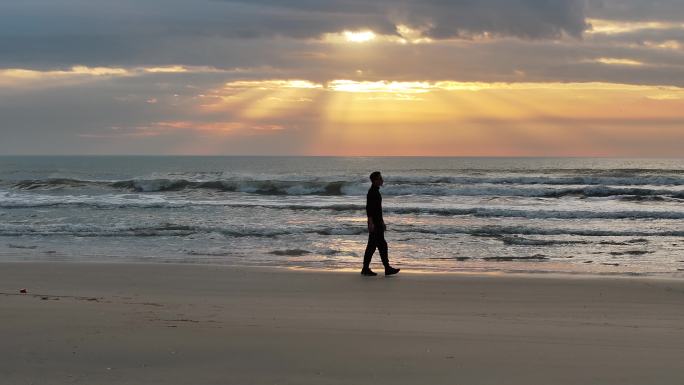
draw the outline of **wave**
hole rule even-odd
[[[213,201],[174,201],[155,199],[130,199],[123,196],[111,196],[105,199],[93,197],[84,198],[76,196],[53,196],[48,199],[14,198],[0,197],[0,208],[11,209],[51,207],[76,207],[102,209],[173,209],[204,206],[214,206],[240,208],[260,208],[280,210],[309,211],[360,212],[366,209],[364,205],[356,204],[306,204],[247,202],[236,202],[223,200]],[[527,210],[511,208],[469,207],[400,206],[387,206],[383,209],[386,213],[416,215],[461,216],[468,216],[480,218],[516,218],[539,219],[658,219],[677,220],[684,219],[684,211],[627,210],[617,211],[563,210]]]
[[[570,244],[586,244],[591,243],[587,241],[573,240],[540,239],[534,239],[524,238],[516,236],[506,236],[502,235],[500,239],[504,244],[509,245],[536,246],[547,246],[563,244],[565,245]]]
[[[684,199],[684,191],[680,190],[614,187],[604,186],[586,186],[562,188],[546,187],[531,188],[524,186],[448,186],[397,185],[399,186],[389,186],[383,189],[383,194],[391,196],[414,195],[445,196],[482,196],[505,197],[552,198],[574,197],[581,198],[630,197],[658,197],[664,199]]]
[[[470,216],[482,218],[494,218],[498,217],[509,218],[546,219],[676,219],[684,219],[684,212],[660,211],[610,211],[604,212],[581,210],[574,211],[566,210],[531,210],[509,209],[473,208],[422,208],[407,207],[403,208],[392,208],[386,209],[387,211],[400,214],[429,214],[445,216]]]
[[[113,181],[84,180],[63,178],[50,179],[26,180],[10,183],[11,188],[23,190],[53,190],[63,188],[77,188],[88,187],[109,188],[134,192],[167,192],[187,190],[213,190],[227,192],[240,192],[267,195],[353,195],[362,191],[353,187],[362,187],[355,182],[341,181],[291,181],[269,180],[221,180],[195,181],[184,179],[137,179]],[[351,188],[351,191],[345,191],[345,188]]]
[[[579,177],[540,177],[536,176],[476,177],[443,177],[435,176],[419,177],[399,177],[389,181],[383,189],[383,193],[390,196],[411,195],[456,196],[513,196],[559,198],[568,196],[587,197],[634,196],[658,196],[684,199],[684,192],[680,189],[665,189],[661,186],[684,186],[684,178],[660,176],[652,177],[623,178],[583,176]],[[138,179],[111,181],[101,181],[59,178],[16,181],[0,181],[1,184],[16,190],[31,191],[46,191],[64,189],[78,189],[91,188],[121,190],[140,193],[204,190],[245,193],[263,195],[301,195],[360,196],[366,193],[368,186],[364,180],[291,180],[219,179],[203,181],[197,181],[185,179]],[[654,186],[649,188],[642,186]]]
[[[502,239],[503,236],[528,235],[559,236],[563,235],[593,237],[680,237],[684,236],[684,231],[676,230],[650,231],[630,230],[602,230],[540,227],[518,226],[491,226],[465,227],[440,226],[436,227],[414,227],[402,230],[395,229],[392,231],[431,234],[465,234],[482,237],[489,237]],[[557,243],[569,243],[560,241]]]
[[[684,168],[588,168],[558,168],[551,167],[547,168],[539,167],[541,165],[537,164],[523,167],[506,168],[504,167],[483,167],[479,168],[465,167],[460,167],[452,169],[444,168],[409,168],[400,170],[403,172],[407,172],[428,174],[438,172],[445,172],[452,171],[468,175],[503,174],[512,174],[516,175],[525,174],[530,174],[532,169],[535,174],[546,175],[573,175],[586,176],[625,177],[650,176],[659,175],[684,175]]]
[[[83,224],[40,225],[36,226],[26,225],[0,225],[0,236],[14,236],[35,235],[44,236],[67,235],[82,237],[107,237],[111,236],[126,237],[185,236],[201,233],[215,233],[233,237],[273,237],[292,234],[293,230],[260,228],[259,227],[251,228],[246,227],[226,228],[207,226],[199,226],[166,223],[136,226],[102,226]]]
[[[52,178],[50,179],[24,180],[11,183],[12,187],[23,190],[48,190],[69,187],[83,187],[91,185],[107,185],[107,182],[103,182],[86,180],[82,180],[66,178]]]
[[[570,176],[516,176],[445,176],[403,177],[391,178],[391,183],[408,184],[420,183],[441,184],[462,184],[466,185],[477,184],[533,185],[596,185],[641,186],[649,185],[656,186],[680,186],[684,185],[684,178],[676,176],[650,175],[639,176],[629,175],[620,175],[608,176],[604,175],[594,176],[590,175]]]
[[[0,236],[58,236],[62,235],[84,237],[146,237],[169,236],[187,236],[197,234],[218,234],[229,237],[247,237],[272,238],[280,236],[309,234],[326,235],[359,235],[367,231],[361,227],[319,227],[303,228],[299,227],[287,228],[278,228],[250,227],[245,226],[227,227],[188,225],[165,223],[135,226],[102,226],[87,224],[23,225],[6,224],[0,225]]]
[[[303,227],[287,227],[271,228],[238,226],[234,227],[204,226],[164,223],[136,226],[101,226],[85,224],[28,225],[0,224],[0,236],[66,236],[89,237],[153,237],[186,236],[198,234],[217,234],[229,237],[247,237],[270,238],[297,235],[330,236],[357,236],[365,234],[366,230],[363,226],[349,225],[334,227],[323,226]],[[481,237],[496,238],[509,245],[539,246],[560,244],[589,243],[584,240],[537,240],[522,238],[518,236],[571,236],[598,237],[605,242],[604,237],[684,237],[684,230],[643,231],[639,230],[606,230],[520,226],[425,226],[400,225],[391,227],[390,233],[409,234],[452,235],[460,234]]]

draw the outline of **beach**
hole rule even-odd
[[[33,384],[493,384],[675,384],[684,382],[684,281],[666,278],[507,274],[412,274],[408,270],[395,277],[362,278],[357,271],[328,271],[181,264],[0,262],[0,356],[0,384]]]

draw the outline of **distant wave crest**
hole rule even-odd
[[[547,198],[580,197],[580,198],[625,196],[635,200],[644,197],[684,199],[684,191],[678,186],[684,186],[684,178],[659,176],[655,177],[602,177],[584,176],[580,177],[426,177],[398,178],[389,182],[383,189],[383,194],[390,196],[423,195],[432,196],[510,196]],[[202,181],[163,178],[110,181],[97,181],[62,178],[16,181],[12,182],[2,181],[0,184],[8,187],[13,190],[32,191],[46,191],[64,189],[99,189],[136,192],[141,193],[208,190],[212,191],[244,193],[262,195],[287,195],[360,196],[366,193],[367,185],[366,181],[336,180],[332,181],[316,180],[252,180],[221,179]]]
[[[24,194],[0,196],[0,208],[11,209],[50,207],[78,207],[102,209],[162,209],[166,208],[170,209],[199,206],[209,206],[243,208],[260,208],[280,210],[293,210],[297,211],[308,210],[314,211],[359,212],[365,209],[365,205],[344,203],[334,204],[309,204],[284,202],[256,202],[225,200],[192,201],[188,200],[168,200],[162,197],[145,195],[130,197],[123,195],[93,196],[84,197],[78,196],[45,196],[38,198]],[[540,219],[609,219],[613,220],[628,219],[658,219],[677,220],[684,219],[684,211],[660,210],[631,210],[609,211],[569,210],[533,209],[477,207],[437,207],[433,205],[395,206],[387,205],[384,209],[387,213],[404,214],[450,216],[469,216],[481,218],[517,218]]]

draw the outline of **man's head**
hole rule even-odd
[[[370,174],[370,179],[373,185],[379,187],[383,185],[384,181],[380,172],[379,171],[375,171]]]

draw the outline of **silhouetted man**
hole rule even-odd
[[[392,275],[396,274],[401,270],[393,268],[389,265],[388,254],[388,247],[384,235],[386,228],[383,218],[382,211],[382,198],[379,189],[383,185],[384,181],[380,172],[376,171],[370,174],[370,179],[372,184],[367,195],[367,200],[366,209],[368,220],[369,239],[364,256],[363,268],[361,274],[365,276],[377,276],[370,268],[370,263],[376,248],[379,249],[381,259],[385,269],[385,275]]]

